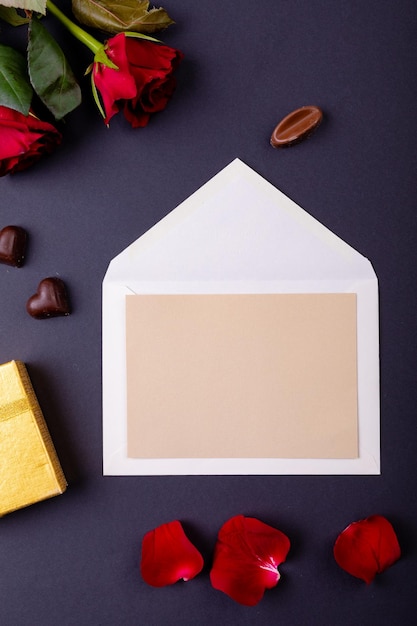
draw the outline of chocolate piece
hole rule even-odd
[[[288,114],[285,118],[281,120],[274,130],[271,136],[270,143],[274,148],[291,146],[299,142],[310,135],[321,123],[323,116],[321,109],[315,106],[304,106]]]
[[[27,312],[33,317],[37,319],[43,319],[51,317],[65,316],[70,314],[70,307],[69,300],[65,284],[62,280],[56,277],[49,277],[42,280],[39,284],[36,294],[30,297],[26,306]]]
[[[23,264],[25,255],[27,239],[27,234],[25,230],[18,226],[5,226],[0,232],[0,263],[2,263],[16,267],[21,267]]]
[[[67,484],[41,410],[24,363],[19,361],[12,361],[0,366],[0,517],[15,510],[63,493]]]

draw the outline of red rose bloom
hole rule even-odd
[[[55,147],[61,143],[62,137],[61,133],[52,125],[39,119],[31,113],[27,116],[6,107],[0,105],[0,176],[26,169],[38,160],[45,154],[52,152]]]
[[[93,66],[93,81],[103,100],[106,124],[122,108],[126,118],[134,128],[146,126],[151,114],[164,109],[173,93],[176,83],[173,73],[183,58],[183,53],[173,48],[141,39],[126,37],[123,32],[108,40],[105,50],[107,56],[119,69],[113,69],[99,62],[95,62]]]

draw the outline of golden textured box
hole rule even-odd
[[[48,430],[24,363],[19,361],[11,361],[0,366],[0,516],[34,503],[64,493],[67,484]]]

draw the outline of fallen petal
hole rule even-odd
[[[218,535],[210,577],[212,586],[228,595],[238,603],[248,606],[254,606],[262,599],[265,590],[276,586],[280,578],[278,567],[285,560],[290,548],[290,541],[284,533],[254,518],[250,518],[239,515],[228,520],[221,528]]]
[[[380,574],[397,561],[402,555],[396,534],[391,524],[384,516],[374,515],[350,524],[338,537],[334,546],[334,557],[339,566],[350,574],[363,580],[367,583],[371,583],[376,574]]]
[[[152,586],[161,587],[172,584],[181,579],[185,581],[192,579],[202,570],[204,564],[202,555],[186,536],[180,521],[172,521],[156,528],[145,534],[142,543],[142,549],[140,569],[145,582]]]

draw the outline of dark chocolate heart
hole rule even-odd
[[[56,277],[49,277],[44,279],[39,283],[37,291],[27,302],[26,308],[29,315],[37,319],[42,319],[60,316],[65,316],[70,314],[70,305],[66,287],[64,281]]]
[[[27,236],[27,232],[22,228],[18,226],[5,226],[0,232],[0,263],[2,263],[16,267],[21,267],[23,264],[26,250]]]

